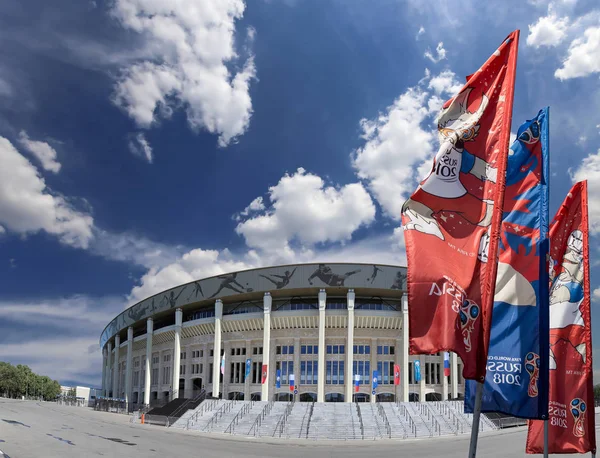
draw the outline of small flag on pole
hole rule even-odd
[[[378,385],[378,371],[374,369],[373,374],[372,387],[374,391],[377,389]]]
[[[221,369],[220,367],[221,374],[225,375],[224,374],[225,366],[225,354],[223,354],[221,362]]]
[[[394,385],[400,385],[400,366],[396,364],[394,366]]]
[[[246,379],[250,376],[251,368],[251,360],[249,357],[246,361],[245,377]]]
[[[355,374],[354,378],[355,386],[355,392],[359,393],[360,378],[362,377],[358,374]]]
[[[446,377],[450,376],[450,357],[449,352],[445,352],[444,355],[444,376]]]
[[[262,366],[262,384],[264,384],[267,382],[268,372],[268,366],[264,364]]]
[[[276,387],[278,390],[281,386],[281,371],[278,369],[276,372]]]
[[[290,392],[293,392],[295,387],[294,380],[294,374],[290,374],[289,377],[289,382]]]
[[[415,382],[420,382],[421,378],[420,361],[415,359],[414,364],[415,378]]]

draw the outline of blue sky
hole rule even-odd
[[[67,1],[7,0],[0,5],[0,359],[25,364],[64,383],[99,384],[101,369],[98,339],[105,324],[127,305],[168,287],[221,272],[271,264],[320,260],[389,263],[405,263],[399,208],[418,182],[418,167],[431,157],[435,147],[433,120],[441,102],[452,96],[467,76],[479,67],[512,29],[522,29],[512,130],[547,104],[551,106],[551,211],[552,215],[575,179],[590,179],[592,288],[600,286],[595,270],[600,223],[600,9],[593,0],[513,1],[500,6],[468,0],[440,2],[403,1],[207,0],[168,2],[155,0]],[[600,327],[600,315],[595,313],[594,330]]]

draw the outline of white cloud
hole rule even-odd
[[[65,197],[52,194],[46,186],[44,179],[39,175],[38,171],[25,157],[21,155],[7,139],[0,137],[0,200],[0,223],[9,231],[24,234],[34,233],[42,231],[58,236],[62,243],[76,247],[87,248],[92,237],[93,218],[89,215],[78,211],[71,205]]]
[[[139,133],[129,140],[129,149],[134,155],[142,157],[146,159],[148,163],[152,163],[153,159],[152,153],[152,149],[144,134],[143,133]]]
[[[173,246],[155,242],[139,234],[129,233],[114,233],[94,228],[94,237],[90,243],[89,250],[92,254],[98,255],[108,259],[130,263],[150,268],[159,268],[168,265],[188,250],[188,248],[181,246]]]
[[[0,77],[0,96],[10,96],[13,94],[13,90],[11,86],[7,81]]]
[[[569,17],[559,17],[554,13],[550,13],[548,16],[540,17],[536,23],[528,26],[529,28],[529,34],[526,41],[527,45],[538,48],[542,46],[553,47],[557,46],[566,38],[569,25]]]
[[[443,46],[443,42],[439,42],[436,48],[436,56],[433,55],[429,49],[425,52],[424,56],[429,59],[434,63],[437,63],[442,60],[446,59],[446,51]]]
[[[99,337],[105,325],[121,311],[124,297],[111,297],[95,298],[87,296],[74,296],[66,298],[4,301],[0,302],[0,321],[13,327],[17,326],[22,339],[11,338],[10,334],[5,342],[0,347],[0,360],[29,365],[33,371],[60,381],[73,381],[98,387],[101,382],[101,354],[98,343]],[[5,336],[12,331],[3,329]]]
[[[564,60],[562,68],[557,69],[555,73],[555,77],[562,80],[573,78],[582,77],[595,73],[600,72],[600,27],[590,27],[584,31],[583,38],[577,38],[570,44],[567,58]]]
[[[189,125],[194,129],[204,129],[219,136],[219,145],[224,147],[247,130],[252,112],[252,104],[249,92],[250,81],[255,78],[256,70],[252,56],[248,57],[243,65],[232,74],[229,69],[238,63],[239,58],[234,47],[235,22],[243,17],[245,6],[243,0],[198,0],[163,2],[152,0],[116,0],[112,12],[125,28],[138,32],[146,38],[153,53],[152,58],[125,68],[116,85],[113,101],[128,113],[141,128],[149,128],[160,116],[169,117],[173,108],[180,106],[185,108]],[[247,39],[252,40],[256,33],[247,28]]]
[[[128,297],[128,306],[145,298],[169,288],[185,283],[227,272],[243,270],[256,266],[245,262],[233,259],[227,251],[207,250],[197,248],[186,253],[172,263],[162,268],[151,268],[141,279],[139,285],[134,287]]]
[[[419,40],[420,36],[424,34],[425,32],[425,28],[422,26],[421,26],[418,31],[416,36],[416,40]]]
[[[282,176],[278,184],[269,188],[271,206],[263,213],[240,222],[236,228],[236,232],[244,237],[247,245],[265,252],[284,252],[289,250],[291,242],[295,240],[308,247],[320,242],[335,242],[348,240],[359,227],[370,224],[375,219],[375,207],[368,193],[360,183],[347,184],[337,189],[331,186],[326,186],[322,178],[299,168],[295,174]]]
[[[456,76],[452,71],[447,70],[442,72],[438,75],[433,77],[429,80],[428,88],[433,90],[436,95],[440,96],[446,94],[452,96],[456,95],[463,86],[457,81]]]
[[[19,134],[19,142],[23,147],[37,158],[45,170],[55,173],[59,172],[61,168],[61,164],[57,160],[57,153],[55,149],[51,147],[48,143],[40,141],[31,140],[25,131],[21,131]]]
[[[589,228],[592,235],[600,235],[600,149],[597,153],[588,155],[577,169],[571,172],[571,178],[573,182],[588,180],[588,198],[589,220]]]
[[[263,197],[259,196],[252,201],[242,212],[237,213],[232,216],[235,221],[241,221],[242,218],[250,215],[251,213],[261,211],[266,208],[263,201]]]
[[[415,189],[415,169],[419,169],[419,178],[425,169],[431,166],[430,161],[433,154],[433,146],[436,136],[430,124],[432,115],[440,108],[443,101],[438,95],[452,95],[460,86],[453,73],[446,71],[432,78],[428,74],[417,86],[408,89],[396,99],[392,105],[375,119],[370,120],[364,119],[360,121],[365,145],[356,151],[353,158],[353,165],[357,171],[358,176],[368,182],[368,187],[389,217],[399,220],[402,205],[411,192]],[[429,80],[428,89],[422,87]]]

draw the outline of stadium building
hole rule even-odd
[[[106,397],[126,399],[129,406],[146,405],[177,398],[192,398],[202,390],[222,399],[291,400],[327,402],[344,402],[407,401],[455,399],[463,394],[462,364],[455,354],[451,354],[451,375],[444,378],[443,355],[408,356],[408,314],[406,296],[406,267],[384,265],[331,263],[289,265],[234,272],[188,283],[152,296],[130,307],[111,321],[102,332],[100,343],[103,353],[102,393]],[[394,384],[394,365],[401,367],[399,385]],[[415,382],[415,363],[419,359],[421,379]],[[375,369],[378,373],[378,387],[373,391],[372,378]],[[357,375],[359,390],[354,389]]]

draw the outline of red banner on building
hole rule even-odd
[[[394,366],[394,385],[400,385],[400,366],[396,364]]]
[[[589,268],[587,181],[574,184],[550,226],[550,340],[549,415],[549,454],[596,452],[595,421],[593,383]],[[529,427],[526,451],[533,454],[543,453],[543,438],[544,422],[540,420],[529,421]]]
[[[262,384],[265,384],[267,380],[268,370],[268,369],[267,365],[262,364]]]
[[[515,30],[508,37],[478,71],[471,75],[457,96],[445,103],[438,119],[438,135],[441,143],[430,172],[402,208],[402,216],[408,264],[408,287],[410,354],[432,354],[442,351],[454,351],[464,362],[463,377],[482,380],[485,374],[497,265],[496,261],[504,197],[505,175],[509,143],[519,32]]]

